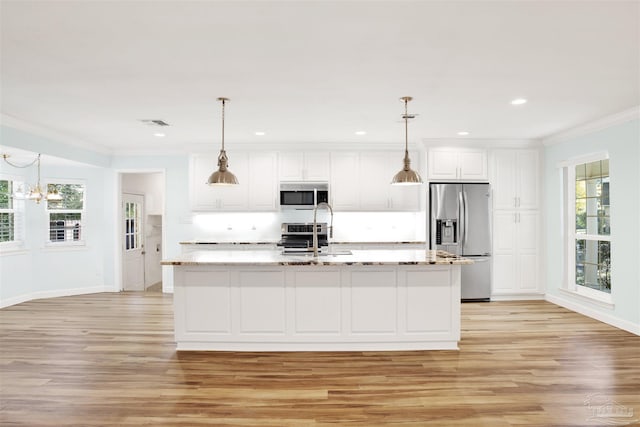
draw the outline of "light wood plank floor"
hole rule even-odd
[[[568,426],[608,425],[614,419],[604,405],[614,401],[627,417],[616,419],[640,425],[640,338],[545,302],[509,302],[463,304],[463,331],[460,351],[261,353],[208,352],[176,352],[173,343],[171,295],[143,292],[76,296],[28,302],[0,310],[0,426],[266,425],[297,426],[356,425],[367,426],[398,424],[405,426]]]

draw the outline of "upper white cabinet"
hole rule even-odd
[[[206,184],[207,179],[217,168],[217,154],[199,154],[191,156],[190,173],[190,190],[191,210],[196,211],[275,211],[278,206],[276,202],[277,191],[276,168],[276,155],[272,152],[263,152],[251,153],[235,151],[229,154],[229,170],[235,174],[239,181],[239,185],[225,186],[210,186]]]
[[[314,151],[310,152],[281,152],[279,156],[279,181],[329,181],[330,177],[330,156],[329,152],[321,152]]]
[[[479,149],[457,148],[433,148],[428,150],[428,161],[427,176],[429,180],[453,180],[476,181],[486,181],[488,177],[487,155],[486,150]]]
[[[497,150],[493,152],[493,193],[494,209],[538,209],[539,187],[539,159],[537,150],[508,150]]]
[[[395,152],[385,151],[364,151],[362,152],[341,152],[333,153],[331,157],[332,175],[330,192],[334,209],[339,210],[364,211],[419,211],[421,192],[425,190],[423,186],[394,186],[390,184],[393,177],[402,167],[402,157]],[[419,169],[418,153],[410,153],[413,168]]]
[[[331,167],[330,198],[333,209],[338,210],[359,210],[360,204],[359,154],[355,152],[337,152],[331,154]]]

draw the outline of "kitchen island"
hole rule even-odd
[[[287,351],[336,351],[457,349],[460,336],[460,266],[473,261],[441,254],[431,258],[427,250],[357,250],[323,254],[316,258],[308,255],[286,255],[274,250],[229,250],[225,251],[199,251],[187,253],[161,264],[174,266],[174,314],[175,336],[178,350]]]

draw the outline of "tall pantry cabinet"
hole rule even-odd
[[[534,297],[542,295],[544,291],[541,286],[539,267],[540,261],[540,168],[539,151],[535,149],[500,149],[492,151],[491,164],[493,191],[493,237],[493,280],[492,299],[504,299]]]

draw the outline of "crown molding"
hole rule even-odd
[[[427,148],[446,147],[469,148],[483,148],[487,149],[494,148],[538,148],[541,144],[540,140],[534,139],[502,139],[480,138],[453,138],[449,139],[445,138],[440,139],[436,138],[424,138],[422,141],[426,149]]]
[[[627,110],[586,123],[575,127],[549,136],[542,139],[542,144],[545,146],[550,146],[559,144],[569,139],[595,132],[636,119],[640,119],[640,105]]]
[[[87,142],[49,128],[19,119],[15,117],[2,113],[0,113],[0,125],[12,128],[62,143],[85,149],[96,153],[109,156],[114,153],[111,150],[101,145],[93,144]]]

